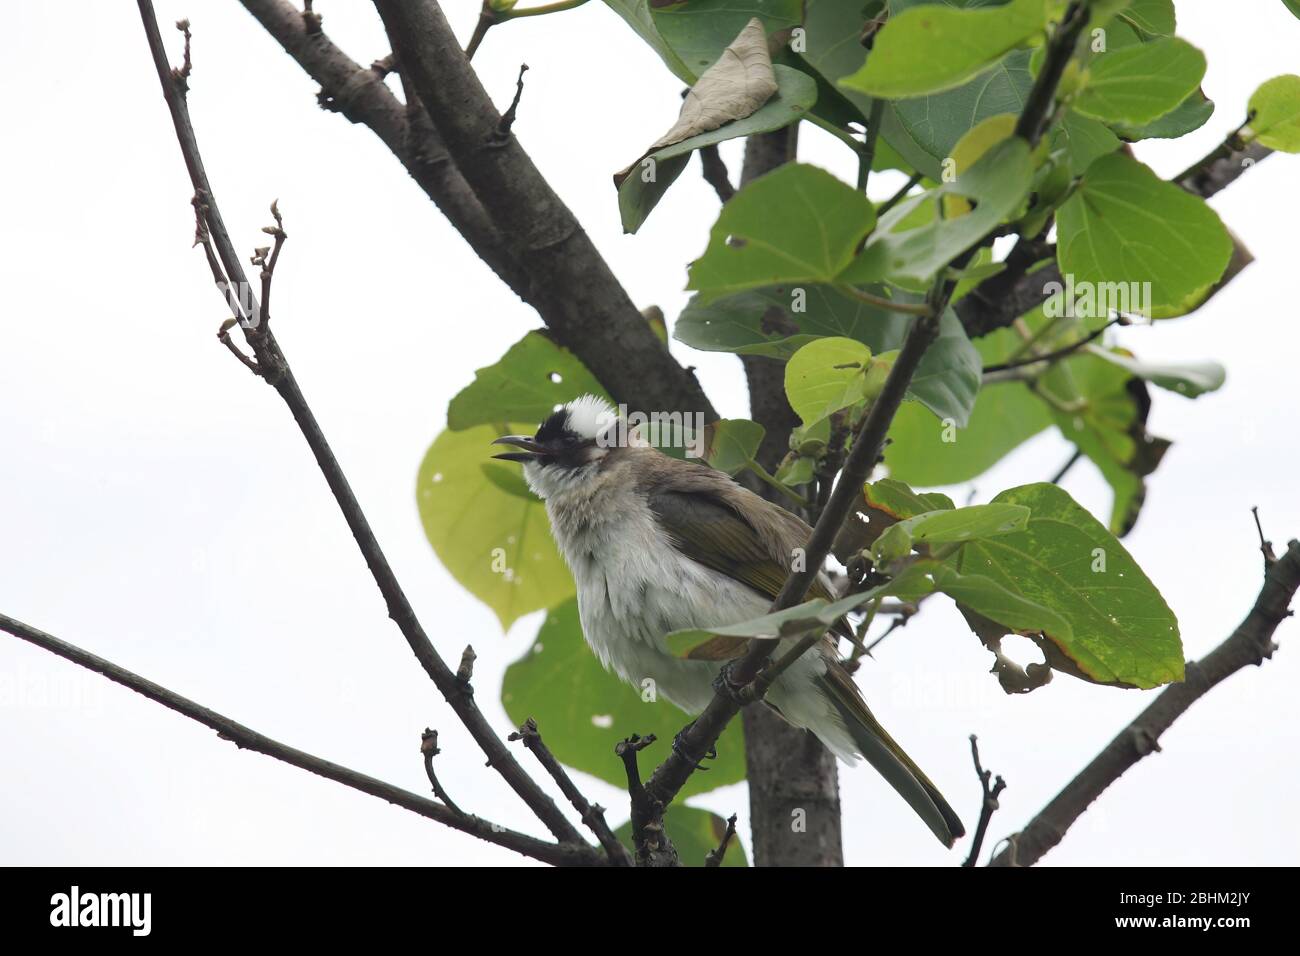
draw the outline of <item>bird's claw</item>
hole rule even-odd
[[[686,742],[686,735],[694,724],[693,721],[676,734],[671,745],[674,752],[685,761],[692,764],[694,770],[707,772],[710,768],[703,766],[702,761],[716,759],[717,755],[716,748],[711,747],[701,758],[697,759],[688,752]]]
[[[751,701],[743,695],[747,685],[732,679],[732,672],[736,661],[726,661],[720,668],[712,683],[714,689],[725,696],[738,705],[743,706]]]

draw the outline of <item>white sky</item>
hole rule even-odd
[[[428,724],[442,730],[441,775],[456,801],[504,824],[539,832],[526,809],[489,769],[421,671],[393,625],[288,411],[214,341],[223,308],[192,239],[191,195],[133,3],[6,3],[0,93],[6,112],[0,166],[0,280],[9,297],[0,321],[0,610],[96,652],[281,740],[425,793],[418,734]],[[315,108],[315,86],[235,2],[160,0],[159,20],[192,19],[195,36],[191,105],[212,181],[237,245],[251,250],[277,196],[291,237],[277,273],[276,331],[399,576],[439,649],[450,660],[473,641],[479,702],[503,734],[511,728],[496,698],[503,668],[528,648],[540,616],[523,619],[504,637],[491,613],[449,579],[427,545],[415,510],[413,477],[454,393],[540,320],[494,280],[370,132]],[[391,806],[230,745],[205,729],[18,640],[0,635],[0,864],[510,864],[519,858]],[[1177,441],[1155,476],[1139,527],[1125,542],[1178,613],[1188,656],[1204,655],[1242,619],[1261,583],[1251,504],[1279,543],[1300,534],[1293,374],[1297,352],[1294,224],[1300,159],[1273,156],[1213,202],[1258,261],[1194,317],[1123,332],[1122,342],[1148,360],[1220,359],[1230,372],[1225,389],[1194,402],[1157,392],[1150,429]],[[680,85],[617,17],[595,1],[574,12],[508,24],[491,32],[475,63],[498,103],[508,103],[520,61],[531,67],[515,133],[577,214],[639,304],[681,310],[686,262],[702,250],[718,204],[692,164],[637,237],[622,236],[610,177],[673,122]],[[1154,755],[1109,791],[1045,862],[1056,864],[1295,864],[1298,838],[1277,816],[1300,796],[1296,710],[1300,631],[1284,624],[1275,661],[1232,678],[1175,725]],[[979,801],[965,737],[978,732],[986,764],[1010,781],[990,834],[995,839],[1021,826],[1153,696],[1060,678],[1029,697],[1005,697],[988,671],[990,658],[951,609],[931,606],[859,673],[871,705],[972,825]],[[1207,93],[1219,106],[1208,126],[1184,142],[1140,146],[1139,157],[1171,176],[1237,125],[1257,83],[1296,68],[1300,26],[1276,0],[1251,0],[1226,18],[1216,4],[1180,2],[1181,33],[1208,53]],[[841,774],[847,862],[861,864],[955,864],[867,767]],[[317,0],[328,33],[363,64],[387,52],[377,17],[364,0]],[[1070,450],[1052,434],[1035,440],[977,484],[980,497],[1053,474]],[[747,402],[737,360],[680,348],[725,415],[744,416]],[[809,130],[800,155],[852,180],[852,159],[827,136]],[[1089,508],[1106,515],[1110,493],[1085,463],[1064,484]],[[741,785],[694,801],[725,814],[748,809]],[[626,795],[592,780],[583,784],[619,821]],[[472,29],[477,2],[446,4],[462,38]],[[737,175],[739,144],[722,150]]]

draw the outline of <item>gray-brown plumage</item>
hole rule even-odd
[[[794,557],[806,546],[812,529],[797,517],[741,487],[724,474],[695,462],[677,460],[636,442],[618,447],[607,440],[618,428],[612,409],[586,396],[558,409],[532,437],[512,436],[497,440],[523,450],[500,456],[523,462],[528,485],[545,501],[556,541],[573,571],[585,638],[605,665],[642,690],[648,686],[693,714],[703,709],[714,694],[713,681],[722,662],[744,653],[745,638],[716,637],[681,659],[668,650],[663,638],[674,630],[720,628],[764,615],[783,585]],[[792,724],[809,729],[846,762],[861,754],[897,790],[942,841],[950,846],[964,828],[937,789],[875,720],[828,637],[798,660],[773,682],[765,700]],[[810,595],[832,598],[825,580],[816,581]]]

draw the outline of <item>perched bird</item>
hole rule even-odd
[[[745,489],[720,471],[665,455],[622,428],[612,408],[594,396],[583,396],[555,410],[532,436],[504,436],[494,442],[519,449],[495,457],[521,462],[527,484],[544,500],[555,539],[575,578],[580,618],[585,638],[605,667],[636,687],[651,678],[658,692],[690,714],[701,713],[714,695],[714,682],[726,660],[742,655],[747,642],[740,638],[717,638],[685,659],[671,653],[663,638],[672,631],[727,626],[764,615],[786,579],[795,550],[806,546],[812,529],[801,519]],[[828,636],[775,679],[763,700],[792,725],[809,730],[842,760],[851,763],[864,756],[947,846],[964,833],[963,825],[938,790],[874,718]],[[831,597],[825,579],[811,589],[814,596]]]

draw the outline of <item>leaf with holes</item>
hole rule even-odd
[[[874,206],[865,196],[818,167],[791,162],[763,176],[741,189],[722,209],[704,254],[690,266],[688,288],[699,292],[704,304],[726,294],[782,283],[830,282],[851,262],[859,244],[875,224]]]
[[[495,364],[476,371],[474,381],[451,399],[447,412],[448,428],[458,431],[481,425],[502,423],[508,420],[532,422],[520,430],[530,433],[559,405],[585,394],[608,396],[595,378],[571,352],[555,343],[546,331],[539,330],[528,333]]]
[[[1070,623],[1070,634],[1045,630],[1045,635],[1064,658],[1058,668],[1094,682],[1145,688],[1182,680],[1184,659],[1176,618],[1156,588],[1118,540],[1059,487],[1044,482],[1011,489],[996,496],[994,503],[1024,505],[1031,513],[1025,531],[967,543],[948,564],[960,574],[985,576],[1015,595],[1051,610]]]

